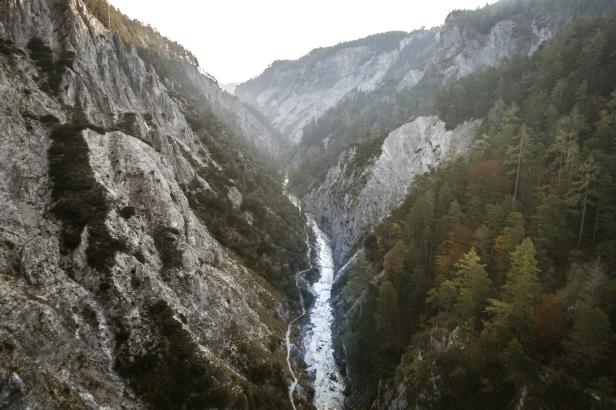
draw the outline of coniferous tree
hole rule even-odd
[[[568,362],[576,369],[582,368],[587,370],[600,362],[608,350],[612,337],[609,317],[599,308],[585,305],[576,311],[573,326],[570,334],[565,344],[565,352]]]
[[[474,329],[477,316],[483,309],[490,292],[492,283],[475,250],[471,249],[455,265],[457,269],[452,278],[444,281],[429,293],[428,303],[440,310],[437,320],[453,326],[462,325],[467,325]]]
[[[375,319],[378,332],[385,348],[394,349],[398,347],[399,341],[399,334],[398,319],[399,315],[398,302],[398,294],[393,285],[390,281],[385,281],[380,285],[377,301],[377,309],[375,315]]]
[[[507,280],[503,288],[503,293],[499,299],[490,299],[487,311],[493,315],[490,325],[500,338],[516,338],[522,343],[530,341],[534,324],[533,306],[541,301],[542,287],[538,277],[539,270],[535,256],[535,249],[531,239],[527,238],[511,252],[511,268],[507,273]]]

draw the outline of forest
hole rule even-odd
[[[380,405],[397,396],[420,408],[513,408],[522,401],[526,408],[566,408],[607,409],[616,407],[616,161],[616,17],[579,16],[531,57],[517,56],[448,85],[435,97],[433,109],[452,127],[468,118],[484,119],[470,152],[416,179],[405,202],[366,238],[345,278],[337,284],[342,306],[349,313],[341,325],[342,352],[350,379],[349,393]],[[408,389],[397,391],[402,382]]]

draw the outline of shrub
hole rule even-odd
[[[0,54],[3,54],[10,57],[11,56],[17,54],[23,54],[23,51],[15,46],[13,42],[10,40],[0,37]]]
[[[124,206],[120,212],[120,216],[124,219],[129,219],[136,214],[135,208],[132,206]]]
[[[177,236],[181,233],[177,229],[170,227],[157,227],[152,234],[156,248],[163,264],[164,269],[182,268],[182,259],[183,253],[179,247]]]
[[[139,132],[137,120],[137,113],[125,113],[121,114],[119,120],[112,129],[115,131],[120,131],[128,135],[135,137],[139,136]]]
[[[30,56],[38,67],[41,74],[45,78],[40,87],[46,92],[51,92],[54,94],[58,94],[63,77],[68,68],[72,68],[74,61],[75,54],[70,51],[62,51],[61,55],[58,61],[54,62],[52,51],[46,43],[38,37],[34,37],[28,42],[27,46]]]
[[[80,245],[83,229],[88,225],[88,247],[86,251],[88,263],[98,271],[107,271],[113,263],[116,251],[126,251],[126,244],[122,241],[113,238],[105,224],[106,218],[110,208],[104,189],[95,178],[89,163],[88,147],[81,133],[87,128],[103,133],[102,129],[89,123],[79,108],[72,113],[71,122],[56,126],[51,133],[52,144],[48,152],[49,170],[52,187],[53,213],[62,223],[61,244],[64,251],[72,251]]]
[[[145,347],[144,352],[138,355],[132,360],[127,359],[126,354],[118,356],[117,363],[120,372],[130,380],[132,386],[136,391],[152,409],[179,409],[224,408],[231,403],[232,395],[224,386],[223,380],[227,378],[221,370],[211,365],[199,352],[198,347],[192,340],[190,335],[174,317],[173,311],[166,302],[161,300],[148,307],[147,318],[158,335]]]

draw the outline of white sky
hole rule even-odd
[[[424,26],[428,28],[442,24],[449,11],[456,9],[474,9],[496,0],[312,0],[308,1],[286,0],[109,0],[113,5],[132,18],[136,18],[155,27],[164,35],[179,42],[194,53],[205,70],[216,77],[221,83],[242,82],[261,73],[274,60],[299,58],[314,48],[328,46],[382,32],[395,30],[408,31]]]

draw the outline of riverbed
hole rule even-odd
[[[299,291],[299,298],[301,309],[301,314],[290,321],[286,332],[287,364],[293,379],[289,387],[289,398],[293,409],[296,409],[294,395],[298,380],[290,360],[292,327],[301,321],[308,312],[308,323],[302,331],[302,344],[307,371],[314,376],[314,386],[315,393],[313,404],[319,410],[325,410],[342,409],[344,401],[344,382],[334,358],[332,327],[334,320],[331,302],[331,294],[334,277],[333,253],[329,238],[320,228],[311,215],[305,215],[308,227],[315,237],[315,245],[313,250],[307,234],[306,241],[308,249],[309,268],[296,273],[295,281],[298,288],[305,282],[303,275],[313,268],[311,257],[314,251],[316,266],[319,272],[319,279],[309,287],[309,291],[314,297],[314,302],[308,311],[304,305],[304,299]],[[297,198],[286,191],[289,178],[285,178],[284,189],[290,200],[301,212],[301,205]]]
[[[334,319],[331,303],[331,293],[334,277],[334,267],[331,244],[328,237],[319,227],[312,217],[308,216],[308,223],[316,239],[315,247],[316,257],[316,266],[319,270],[319,279],[309,288],[315,299],[309,310],[309,322],[305,330],[302,342],[305,354],[304,359],[307,365],[307,370],[315,375],[314,387],[315,391],[314,404],[318,410],[335,409],[342,409],[344,400],[344,382],[334,358],[334,353],[332,333],[332,327]]]

